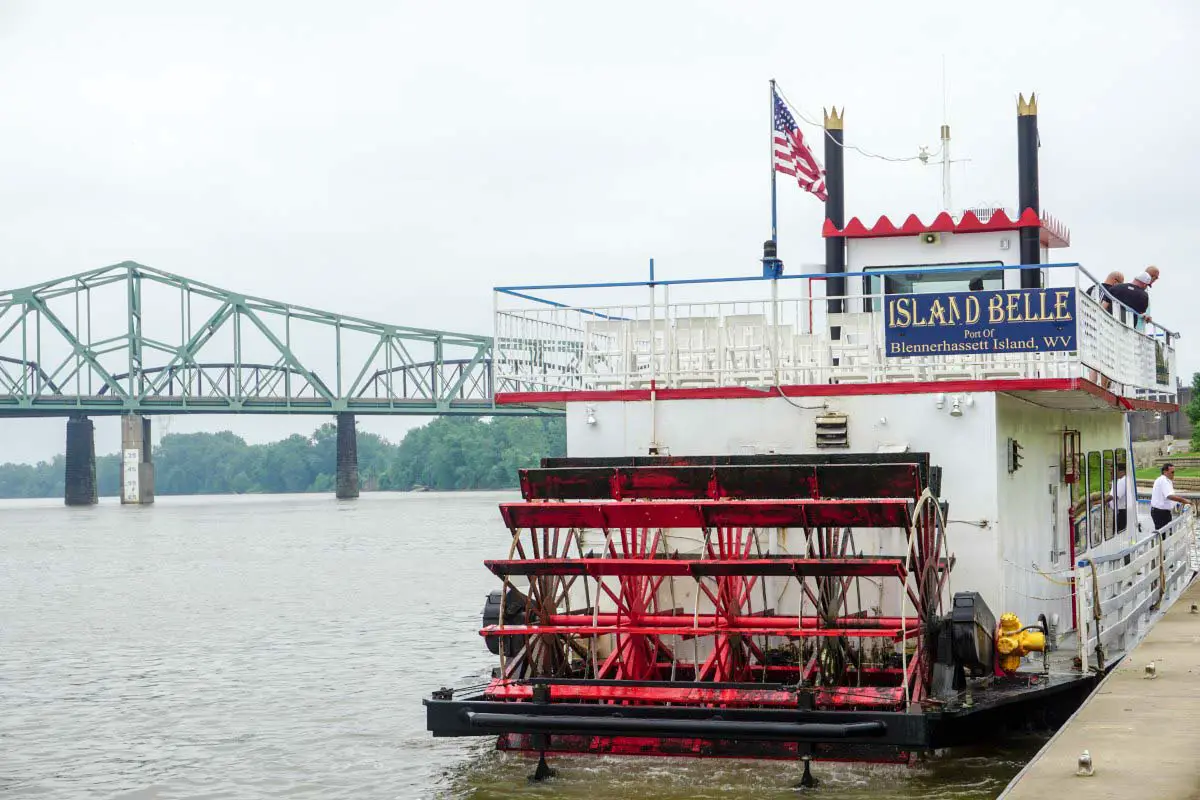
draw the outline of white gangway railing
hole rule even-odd
[[[1041,265],[1048,287],[1075,288],[1077,350],[1066,352],[1021,352],[889,357],[886,352],[883,294],[851,292],[836,297],[825,295],[827,274],[743,278],[497,288],[495,298],[495,375],[497,392],[532,392],[717,386],[760,387],[838,383],[865,383],[975,379],[1083,378],[1124,397],[1173,401],[1176,393],[1174,334],[1154,323],[1140,325],[1126,309],[1107,310],[1100,304],[1104,293],[1095,278],[1077,264]],[[845,285],[866,287],[875,273],[845,274]],[[913,272],[957,272],[969,268],[913,268]],[[998,268],[1014,279],[1020,267]]]
[[[1129,546],[1116,552],[1081,559],[1076,563],[1075,577],[1080,660],[1084,672],[1091,667],[1103,670],[1129,651],[1148,631],[1154,612],[1165,609],[1165,604],[1175,599],[1194,573],[1197,548],[1194,513],[1190,504],[1167,526],[1143,535]]]

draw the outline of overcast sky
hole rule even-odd
[[[1016,205],[1015,99],[1017,92],[1039,92],[1042,205],[1072,227],[1071,257],[1098,273],[1158,264],[1164,276],[1153,292],[1154,317],[1184,331],[1181,372],[1200,369],[1194,320],[1200,281],[1196,192],[1200,6],[1190,2],[829,3],[677,2],[534,3],[270,2],[0,2],[0,287],[11,288],[128,259],[244,292],[395,323],[490,334],[491,285],[510,283],[638,278],[652,255],[663,278],[754,273],[768,227],[768,80],[773,77],[801,112],[818,120],[823,104],[846,106],[846,140],[878,153],[907,157],[936,142],[942,115],[942,58],[946,60],[954,153],[971,160],[954,168],[955,206]],[[847,153],[847,213],[931,216],[941,203],[938,168],[873,160]],[[780,251],[790,266],[823,261],[822,204],[785,184],[780,197]],[[155,432],[232,429],[254,442],[312,430],[321,418],[175,417]],[[63,449],[63,421],[0,421],[0,462],[46,459]],[[397,439],[415,419],[362,419],[360,425]],[[98,425],[98,452],[118,449],[117,427],[110,420]]]

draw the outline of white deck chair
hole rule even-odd
[[[785,352],[785,359],[780,369],[780,382],[801,385],[824,383],[823,373],[830,367],[830,354],[828,343],[820,335],[806,334],[793,334],[790,351]]]
[[[837,367],[831,367],[833,379],[839,383],[852,383],[871,382],[882,370],[882,352],[879,346],[876,314],[864,312],[849,312],[830,315],[828,324],[840,326],[840,338],[829,342],[831,359],[837,360]]]
[[[592,377],[597,388],[626,388],[632,360],[630,329],[633,320],[596,319],[585,322],[585,346],[583,356],[584,374]]]
[[[714,384],[718,378],[718,354],[720,350],[720,319],[713,316],[679,317],[675,322],[673,332],[673,349],[672,366],[676,383],[681,386],[692,386]]]
[[[771,371],[765,337],[766,322],[763,314],[725,315],[722,327],[723,331],[721,361],[722,383],[751,384],[764,383],[770,379]]]

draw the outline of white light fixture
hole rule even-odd
[[[941,409],[945,406],[945,395],[941,393],[935,394],[935,404],[936,408]]]
[[[590,426],[596,425],[597,421],[595,414],[595,410],[593,406],[587,406],[586,409],[587,416],[586,417],[586,424]]]

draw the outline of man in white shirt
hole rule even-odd
[[[1128,485],[1125,466],[1117,465],[1112,493],[1106,497],[1109,507],[1114,513],[1116,534],[1120,535],[1126,530],[1127,521]]]
[[[1189,501],[1174,493],[1173,479],[1175,472],[1174,464],[1168,463],[1163,465],[1160,476],[1154,481],[1150,503],[1152,520],[1157,531],[1171,522],[1175,503],[1184,503]]]

